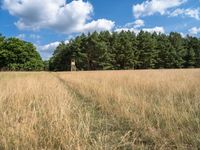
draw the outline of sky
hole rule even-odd
[[[171,32],[178,32],[183,36],[190,35],[200,37],[200,0],[0,0],[0,33],[7,37],[16,37],[34,44],[44,60],[49,59],[55,49],[61,41],[67,42],[72,38],[83,33],[86,33],[96,31],[98,32],[106,30],[119,32],[123,30],[127,31],[128,30],[138,33],[141,29],[148,32],[158,32],[167,34]]]

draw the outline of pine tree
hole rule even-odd
[[[175,58],[174,67],[177,68],[182,68],[184,63],[184,58],[185,52],[184,45],[184,41],[180,34],[175,32],[171,32],[169,36],[169,39],[172,45],[175,50],[176,54],[175,53]]]
[[[110,32],[108,31],[103,31],[105,32],[100,32],[99,36],[99,40],[102,41],[105,48],[105,52],[102,58],[102,62],[99,63],[101,63],[100,65],[102,66],[103,70],[113,70],[114,68],[113,64],[114,60],[114,54],[112,52],[112,46],[111,42],[112,40],[112,36]]]
[[[195,62],[194,67],[200,67],[200,40],[199,39],[195,37],[187,36],[186,41],[186,49],[193,49],[195,54]]]
[[[134,48],[131,39],[133,37],[129,35],[132,33],[122,31],[118,34],[116,39],[115,40],[114,47],[115,59],[115,63],[116,69],[133,69],[134,67]]]
[[[157,44],[156,49],[158,53],[157,57],[156,60],[157,58],[156,64],[156,68],[174,68],[174,65],[176,61],[176,52],[169,39],[167,35],[163,34],[159,34],[161,35],[158,35],[157,40],[158,41]]]
[[[138,41],[139,60],[139,63],[138,68],[142,69],[155,68],[156,60],[156,54],[157,56],[156,47],[156,41],[152,36],[152,34],[147,32],[141,31],[138,35],[137,37]]]
[[[193,49],[191,47],[189,50],[188,48],[185,56],[185,62],[184,66],[187,68],[191,68],[194,67],[195,63],[195,53]]]
[[[83,34],[70,41],[68,44],[63,43],[59,45],[55,51],[53,56],[50,60],[50,68],[53,68],[53,70],[70,70],[70,63],[71,59],[75,57],[78,70],[107,70],[130,69],[137,68],[135,69],[164,68],[170,68],[195,67],[200,67],[200,39],[193,37],[182,38],[180,34],[173,32],[168,35],[164,34],[150,33],[142,31],[136,36],[133,32],[128,31],[116,32],[111,33],[107,31],[98,33],[96,32],[87,35]],[[12,56],[12,53],[8,54]]]

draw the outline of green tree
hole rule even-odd
[[[142,31],[137,35],[132,32],[128,31],[116,32],[111,33],[107,31],[99,33],[95,32],[87,34],[88,35],[83,34],[71,40],[68,44],[62,43],[57,47],[52,57],[49,62],[49,66],[51,70],[58,71],[70,70],[70,65],[71,59],[75,58],[78,70],[107,70],[130,69],[137,68],[135,69],[166,68],[170,68],[195,67],[200,67],[200,41],[198,38],[192,37],[183,38],[179,33],[173,32],[168,35],[164,34],[150,33]],[[13,55],[12,52],[8,53],[2,51],[2,55]]]
[[[136,41],[136,37],[134,40],[134,33],[130,32],[121,31],[118,35],[117,35],[113,45],[114,51],[113,49],[115,56],[115,65],[116,69],[134,69],[135,65],[135,58],[136,43],[133,43]]]
[[[175,58],[174,67],[177,68],[182,68],[184,63],[184,58],[185,52],[184,45],[184,41],[180,34],[175,32],[171,32],[169,36],[169,39],[172,45],[175,50],[176,54],[175,52]]]
[[[193,60],[190,60],[195,62],[192,66],[196,67],[200,67],[200,41],[199,39],[195,37],[187,36],[185,40],[185,46],[188,51],[189,49],[189,53],[187,50],[187,55],[191,55],[190,56],[186,56],[186,59],[191,59]],[[185,64],[187,65],[186,67],[189,65]],[[194,50],[194,55],[193,53]],[[185,60],[187,61],[189,60]],[[193,58],[194,57],[196,58]]]
[[[194,67],[195,63],[195,53],[193,49],[191,48],[186,50],[185,59],[184,58],[185,62],[184,66],[187,68],[189,68]]]
[[[61,71],[70,70],[70,64],[71,60],[72,52],[69,48],[71,46],[69,46],[72,42],[71,40],[67,45],[63,42],[61,42],[54,52],[53,56],[50,60],[49,63],[49,67],[51,71]]]
[[[0,69],[11,70],[15,71],[24,70],[31,70],[29,71],[38,70],[43,70],[43,63],[41,58],[35,47],[31,43],[20,40],[16,38],[9,38],[3,40],[3,45],[1,41],[0,52]]]
[[[114,66],[113,63],[115,62],[114,58],[115,60],[115,56],[113,52],[112,51],[112,37],[113,37],[111,33],[108,31],[103,31],[105,32],[100,32],[99,37],[100,41],[104,42],[103,43],[102,45],[103,45],[104,48],[105,46],[104,50],[105,48],[104,54],[102,58],[102,62],[99,63],[101,63],[100,65],[102,66],[103,70],[114,70]]]
[[[163,34],[159,34],[157,37],[157,44],[156,49],[158,53],[157,57],[156,60],[157,58],[156,64],[156,68],[174,68],[174,65],[176,61],[176,53],[175,49],[172,45],[167,35]]]
[[[44,70],[47,71],[49,71],[50,70],[49,65],[49,60],[44,60],[46,61],[43,61],[44,66]]]
[[[138,40],[139,62],[138,67],[138,68],[142,69],[155,68],[156,60],[157,51],[156,50],[156,39],[154,39],[151,33],[142,31],[138,34],[137,38]]]
[[[101,70],[104,68],[104,64],[106,57],[107,59],[106,53],[107,55],[107,46],[105,42],[100,40],[99,35],[99,33],[95,32],[93,33],[88,35],[87,40],[85,44],[86,54],[87,52],[87,58],[88,70]]]
[[[85,46],[86,48],[85,42],[86,44],[86,36],[87,35],[83,34],[80,36],[76,37],[70,45],[70,50],[71,50],[73,54],[72,55],[73,58],[75,59],[76,63],[77,70],[86,70],[88,69],[87,56],[86,50]]]

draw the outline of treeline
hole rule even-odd
[[[44,69],[44,65],[42,60],[38,52],[37,52],[35,47],[32,43],[26,42],[16,38],[7,38],[3,37],[0,33],[0,71],[39,71]]]
[[[19,71],[37,71],[41,70],[62,71],[71,70],[71,60],[75,58],[77,70],[114,70],[137,69],[148,69],[171,68],[200,68],[200,38],[189,36],[183,38],[179,33],[172,32],[168,35],[164,34],[151,33],[142,31],[138,34],[129,31],[115,32],[111,33],[107,31],[98,33],[94,32],[87,35],[83,34],[71,40],[66,44],[63,42],[57,47],[51,59],[48,61],[43,62],[39,54],[36,50],[35,46],[31,43],[20,40],[16,38],[5,38],[0,33],[0,70]]]
[[[142,31],[138,34],[129,31],[127,32],[123,31],[119,33],[115,32],[111,33],[107,31],[98,33],[96,32],[87,35],[83,34],[73,39],[66,45],[63,41],[56,49],[52,57],[49,62],[49,69],[53,71],[59,71],[70,70],[70,63],[73,58],[76,60],[76,65],[78,70],[112,70],[135,69],[148,69],[171,68],[195,68],[200,67],[200,39],[195,37],[188,36],[184,38],[178,33],[172,32],[168,35],[164,34],[150,33]]]

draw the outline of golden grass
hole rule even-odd
[[[102,72],[64,73],[59,74],[60,78],[64,79],[71,88],[79,92],[83,96],[90,99],[91,101],[95,101],[101,108],[105,112],[118,118],[122,118],[128,121],[127,125],[132,127],[131,133],[134,137],[130,140],[132,148],[144,147],[156,149],[196,149],[200,148],[200,70],[194,70],[162,70],[156,71],[152,70],[142,71],[124,71]]]
[[[60,81],[50,74],[48,73],[1,73],[0,76],[0,143],[0,149],[69,149],[84,149],[86,146],[84,138],[79,138],[82,136],[87,136],[87,129],[90,125],[82,126],[80,128],[81,121],[86,114],[82,115],[82,112],[78,110],[72,97],[60,82]],[[87,120],[84,120],[84,123],[87,124]]]
[[[100,149],[200,149],[200,70],[195,69],[189,70],[166,70],[126,71],[106,71],[92,72],[34,73],[0,73],[0,149]]]

